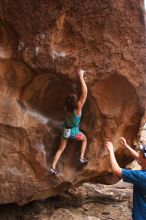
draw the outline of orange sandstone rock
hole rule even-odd
[[[124,167],[132,160],[129,155],[118,142],[119,136],[125,136],[130,145],[138,142],[141,128],[145,118],[146,94],[145,55],[145,39],[144,4],[142,0],[102,0],[94,1],[83,0],[65,1],[41,0],[33,1],[7,0],[0,4],[1,19],[0,28],[0,146],[0,203],[13,203],[24,204],[33,200],[41,199],[60,194],[65,190],[77,184],[84,182],[92,182],[112,184],[118,180],[111,172],[109,158],[104,146],[105,140],[112,140],[115,146],[116,155],[120,165]],[[60,133],[63,116],[64,97],[71,92],[81,93],[77,71],[83,68],[86,72],[86,80],[88,87],[88,98],[84,108],[81,127],[88,137],[88,145],[86,155],[89,161],[88,165],[84,167],[80,166],[79,161],[80,142],[70,141],[58,164],[59,176],[55,177],[51,176],[48,171],[60,141]]]

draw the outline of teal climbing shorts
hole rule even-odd
[[[63,139],[68,139],[69,138],[76,139],[80,139],[82,137],[82,133],[79,129],[79,127],[67,128],[63,127],[62,130],[62,135],[61,135]]]

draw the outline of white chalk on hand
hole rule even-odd
[[[79,71],[80,74],[84,74],[85,72],[85,70],[81,69]]]

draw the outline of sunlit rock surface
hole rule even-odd
[[[112,175],[108,155],[104,148],[104,140],[112,140],[115,145],[116,155],[120,165],[124,167],[132,160],[129,155],[118,142],[119,136],[125,136],[130,144],[138,143],[141,129],[144,123],[145,116],[146,96],[145,50],[144,4],[142,0],[100,0],[96,1],[82,0],[67,1],[39,0],[8,0],[0,2],[0,16],[1,20],[0,27],[0,158],[0,203],[13,203],[24,204],[32,200],[45,198],[60,194],[65,190],[77,184],[84,182],[115,183],[118,179]],[[79,159],[80,143],[70,141],[58,164],[59,176],[55,177],[51,176],[48,171],[60,141],[60,133],[63,116],[63,107],[64,99],[71,91],[80,95],[80,86],[77,73],[79,69],[84,69],[86,73],[86,80],[88,87],[88,97],[84,108],[81,128],[88,137],[88,145],[86,155],[89,161],[86,167],[80,166]]]

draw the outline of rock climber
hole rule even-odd
[[[82,142],[81,147],[80,158],[79,160],[81,164],[86,164],[87,162],[87,160],[84,156],[87,144],[87,138],[84,133],[79,130],[79,127],[82,114],[82,109],[87,97],[87,87],[84,79],[84,75],[85,71],[84,70],[80,70],[79,72],[79,76],[81,85],[81,95],[79,99],[80,100],[77,100],[77,96],[75,94],[71,94],[65,99],[64,112],[65,117],[62,130],[61,138],[61,142],[58,150],[55,155],[54,159],[52,163],[51,170],[50,168],[51,173],[56,175],[58,173],[56,169],[56,166],[61,156],[61,155],[65,149],[69,138],[78,140]]]

